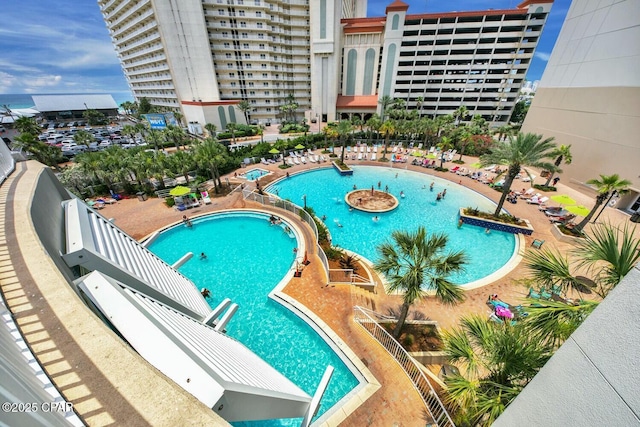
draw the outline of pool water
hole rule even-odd
[[[254,181],[270,173],[269,171],[262,169],[257,168],[246,172],[240,175],[249,181]]]
[[[269,225],[268,216],[243,213],[225,213],[194,219],[192,228],[179,225],[163,232],[148,248],[171,265],[187,252],[192,252],[195,256],[178,270],[193,281],[198,288],[207,287],[211,292],[211,297],[207,298],[212,308],[228,297],[240,307],[226,328],[228,335],[237,339],[310,395],[314,393],[327,366],[331,364],[335,369],[330,384],[323,398],[318,417],[358,385],[358,381],[343,362],[314,330],[289,310],[268,298],[268,294],[280,281],[292,267],[295,258],[294,249],[298,243],[286,233],[282,227]],[[301,420],[286,419],[254,422],[233,423],[239,426],[277,426],[300,425]],[[200,260],[198,255],[203,252],[208,256],[205,260]]]
[[[495,231],[486,234],[484,228],[465,224],[458,229],[459,211],[460,207],[473,207],[493,211],[496,204],[483,196],[457,183],[460,178],[451,173],[454,182],[400,168],[365,166],[352,166],[354,174],[350,176],[341,176],[332,168],[324,168],[297,174],[268,186],[266,190],[301,206],[306,198],[306,205],[313,208],[317,217],[323,218],[331,234],[333,244],[355,252],[374,262],[378,259],[377,247],[382,243],[389,240],[393,230],[414,231],[423,224],[429,233],[442,232],[449,236],[449,247],[454,250],[462,249],[467,253],[469,261],[464,272],[451,276],[454,283],[465,284],[487,276],[504,266],[514,253],[515,239],[513,234]],[[346,194],[354,189],[354,185],[359,189],[388,189],[399,201],[398,209],[385,213],[366,213],[356,209],[350,210],[344,199]],[[436,195],[446,189],[446,195],[442,201],[436,201]],[[429,185],[433,182],[434,187],[432,192]],[[379,217],[379,221],[372,221],[375,216]]]

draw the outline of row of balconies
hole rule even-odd
[[[125,44],[127,44],[132,41],[145,34],[149,33],[153,36],[159,36],[159,33],[157,29],[157,21],[151,21],[140,28],[130,31],[119,36],[112,34],[112,38],[118,46]]]
[[[157,85],[146,83],[140,83],[137,81],[130,79],[131,88],[135,88],[141,90],[169,90],[174,91],[175,87],[172,83],[168,84],[155,84]]]
[[[168,81],[172,81],[172,77],[170,73],[161,73],[163,74],[154,73],[154,75],[149,75],[145,77],[133,78],[128,79],[133,83],[144,83],[149,82]]]
[[[145,21],[153,21],[153,10],[149,10],[137,17],[133,20],[124,25],[119,26],[108,24],[110,31],[111,37],[117,37],[121,34],[127,31],[131,28],[135,28],[139,24]]]
[[[159,42],[158,44],[139,50],[132,52],[126,55],[120,54],[120,58],[122,61],[126,61],[146,55],[149,55],[156,52],[164,52],[163,47]]]
[[[160,34],[157,32],[153,32],[155,33],[150,34],[145,37],[143,37],[132,42],[126,43],[126,45],[122,44],[121,42],[117,41],[118,45],[118,50],[120,54],[124,54],[125,52],[130,51],[143,46],[146,44],[151,43],[156,41],[160,42]]]
[[[150,0],[143,0],[139,3],[135,3],[133,7],[131,7],[120,14],[116,15],[114,19],[107,18],[106,20],[109,26],[114,27],[120,26],[129,21],[135,23],[136,19],[144,16],[148,16],[149,14],[153,14],[153,10],[150,6]],[[124,4],[130,5],[132,3],[128,2]]]
[[[146,75],[152,76],[157,73],[164,72],[169,72],[169,67],[167,63],[158,63],[153,65],[150,67],[142,67],[138,69],[133,69],[138,67],[123,65],[124,70],[125,68],[125,73],[128,77]]]

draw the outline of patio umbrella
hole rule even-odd
[[[270,151],[269,149],[269,153],[272,154],[278,154],[281,152],[278,149],[274,148],[273,147]]]
[[[169,193],[172,196],[183,196],[187,194],[191,193],[191,189],[189,187],[181,186],[176,186],[176,187],[170,190]]]
[[[591,210],[582,205],[571,205],[565,207],[566,210],[576,215],[580,216],[585,217],[589,214],[590,211]]]
[[[562,205],[575,205],[576,201],[572,198],[567,195],[563,194],[558,194],[560,195],[554,195],[550,197],[553,200],[557,202]]]
[[[475,162],[477,163],[474,163],[469,166],[471,168],[478,169],[482,166],[481,165],[479,162]]]
[[[294,149],[298,150],[306,148],[305,147],[305,146],[301,144],[299,144],[295,146]]]

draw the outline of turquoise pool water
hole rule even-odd
[[[171,265],[187,252],[193,252],[195,256],[178,270],[200,287],[207,287],[213,295],[207,299],[213,308],[225,298],[229,298],[240,306],[227,328],[228,334],[240,341],[296,384],[308,394],[313,395],[327,366],[331,365],[336,369],[323,399],[318,417],[358,385],[357,380],[342,361],[312,328],[290,311],[267,297],[269,293],[289,271],[294,260],[295,239],[288,236],[280,226],[269,226],[268,216],[232,213],[210,215],[192,220],[193,224],[191,228],[179,225],[165,231],[148,248]],[[299,426],[301,420],[271,420],[256,422],[233,423],[238,426]],[[207,255],[206,260],[200,260],[198,255],[203,252]]]
[[[241,174],[241,176],[248,180],[249,181],[254,181],[265,175],[269,174],[269,171],[262,169],[256,168]]]
[[[454,249],[464,249],[470,259],[465,272],[452,277],[454,282],[462,284],[480,279],[494,272],[506,264],[515,251],[515,239],[512,234],[494,231],[487,234],[483,228],[466,224],[458,229],[459,207],[477,207],[484,210],[495,210],[493,202],[457,183],[459,178],[452,173],[453,182],[420,173],[398,168],[366,166],[354,166],[354,175],[341,177],[333,168],[324,168],[294,175],[268,186],[266,190],[301,206],[306,196],[306,204],[312,207],[319,218],[326,217],[324,221],[330,231],[333,244],[353,251],[374,262],[378,257],[376,249],[379,244],[389,239],[393,230],[414,230],[423,224],[429,232],[445,232],[449,237],[450,247]],[[388,213],[376,214],[350,210],[343,197],[355,186],[360,189],[378,188],[378,182],[381,190],[387,189],[399,199],[399,207]],[[437,203],[436,194],[446,189],[446,197]],[[373,216],[379,216],[379,221],[373,222]],[[434,187],[432,192],[429,187],[433,181]]]

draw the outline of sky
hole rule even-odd
[[[52,2],[42,0],[4,2],[0,22],[0,94],[87,93],[130,93],[96,0],[68,0],[61,6],[52,7]],[[527,80],[540,80],[570,4],[570,0],[555,0],[548,20],[527,76]],[[515,7],[523,0],[404,0],[409,6],[409,14],[421,13],[511,8]],[[393,0],[368,0],[368,16],[383,16],[385,8]]]

